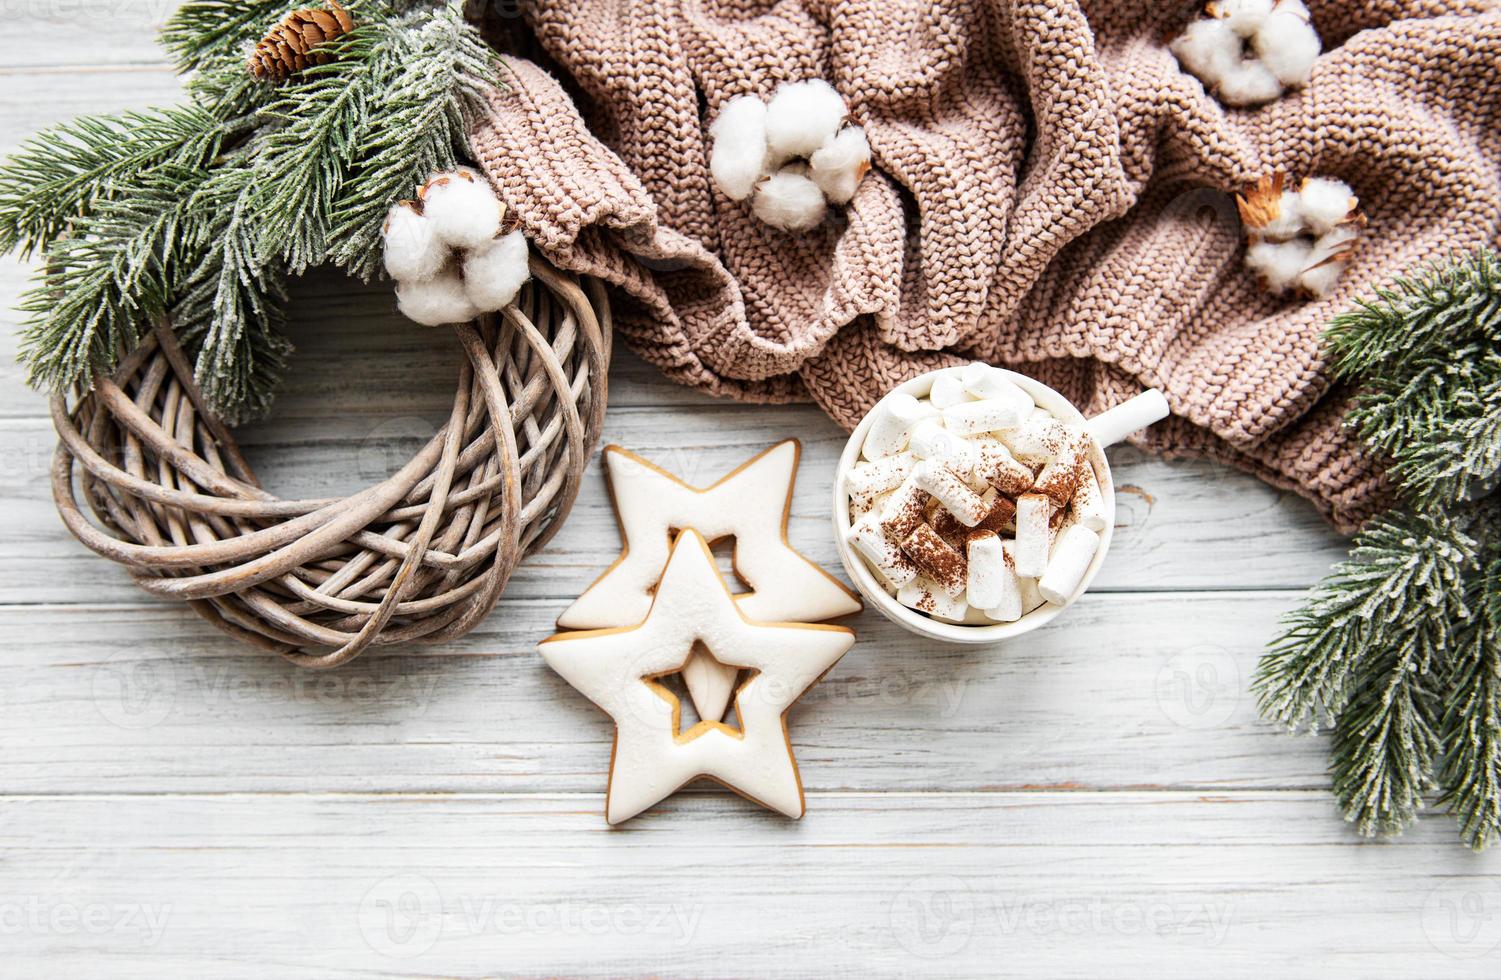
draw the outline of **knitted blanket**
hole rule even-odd
[[[476,134],[475,147],[518,223],[556,263],[613,283],[622,340],[676,381],[735,398],[774,402],[812,399],[847,428],[892,385],[930,368],[977,357],[1039,377],[1091,414],[1152,385],[1164,389],[1174,416],[1137,439],[1158,453],[1214,456],[1307,497],[1347,530],[1387,502],[1381,469],[1340,426],[1348,395],[1328,383],[1317,338],[1329,317],[1416,264],[1496,240],[1501,229],[1501,15],[1486,0],[1309,1],[1325,49],[1306,88],[1256,110],[1226,110],[1179,66],[1165,45],[1197,13],[1195,5],[1113,0],[539,0],[525,6],[531,27],[584,112],[553,75],[519,58],[506,61],[508,87]],[[808,235],[775,231],[712,186],[706,128],[729,98],[813,76],[833,82],[868,133],[876,165],[844,213]],[[1370,224],[1337,290],[1321,302],[1269,296],[1243,266],[1242,234],[1231,195],[1265,172],[1343,178],[1357,193]]]

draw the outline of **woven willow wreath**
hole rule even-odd
[[[149,593],[185,601],[204,618],[234,637],[306,667],[329,668],[346,663],[372,644],[451,640],[464,634],[492,609],[518,561],[550,540],[573,503],[604,417],[611,334],[607,301],[598,281],[579,281],[534,256],[531,279],[510,307],[455,329],[464,351],[449,420],[407,464],[387,479],[347,498],[284,501],[261,487],[226,427],[205,408],[189,362],[164,322],[108,376],[96,376],[91,390],[53,396],[52,415],[60,440],[53,468],[54,497],[67,528],[88,548],[127,567]]]

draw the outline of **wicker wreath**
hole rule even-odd
[[[204,408],[188,359],[164,322],[108,376],[95,377],[92,389],[52,398],[52,415],[60,440],[53,467],[53,494],[65,524],[86,547],[127,567],[149,593],[186,601],[200,615],[234,637],[306,667],[329,668],[346,663],[372,644],[451,640],[469,631],[493,608],[517,562],[549,541],[574,502],[605,413],[611,334],[608,305],[600,283],[567,275],[534,255],[531,280],[509,308],[456,328],[464,352],[449,421],[394,475],[349,497],[284,501],[261,487],[225,425]]]

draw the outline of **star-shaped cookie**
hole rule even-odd
[[[796,819],[805,812],[804,796],[783,717],[791,705],[842,657],[855,640],[852,630],[830,625],[753,622],[722,581],[705,538],[691,529],[677,535],[645,618],[638,626],[556,634],[539,645],[543,658],[560,675],[613,718],[617,726],[606,803],[606,821],[615,825],[649,808],[695,778],[708,777],[769,808]],[[706,651],[724,667],[749,674],[733,696],[739,729],[717,720],[704,720],[681,732],[681,703],[655,680],[682,669],[693,655]]]
[[[765,451],[706,488],[693,487],[641,457],[612,444],[603,453],[624,545],[622,556],[557,619],[560,630],[623,627],[641,622],[651,605],[653,589],[661,575],[674,533],[692,527],[710,542],[733,536],[735,573],[752,591],[736,598],[748,618],[764,622],[817,622],[859,612],[861,605],[855,594],[792,548],[787,539],[787,524],[800,449],[798,440],[787,440]]]

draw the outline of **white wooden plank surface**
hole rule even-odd
[[[1327,791],[1322,740],[1287,737],[1258,722],[1245,685],[1275,621],[1344,549],[1304,502],[1208,464],[1168,464],[1116,450],[1122,526],[1098,589],[1055,626],[999,651],[950,650],[921,642],[863,613],[856,649],[791,715],[810,816],[790,824],[718,791],[694,789],[619,831],[600,819],[609,730],[602,716],[542,667],[532,651],[559,609],[607,563],[618,540],[597,468],[556,543],[518,572],[500,607],[475,634],[446,648],[378,652],[333,675],[313,675],[237,650],[185,611],[142,598],[123,573],[68,539],[51,508],[46,475],[53,443],[43,398],[22,385],[14,334],[24,266],[0,262],[0,767],[0,976],[893,975],[1496,977],[1501,954],[1501,861],[1459,849],[1449,820],[1435,813],[1397,842],[1363,844],[1340,819]],[[451,387],[452,339],[400,323],[384,288],[357,290],[321,274],[299,288],[293,332],[301,352],[276,417],[241,434],[269,484],[288,494],[349,490],[384,474],[442,418]],[[52,1],[6,7],[10,35],[0,45],[0,153],[38,127],[74,114],[164,102],[177,88],[148,32],[165,18],[171,0]],[[770,441],[798,434],[806,448],[790,531],[795,543],[828,568],[837,565],[827,526],[828,472],[844,437],[812,407],[737,407],[675,387],[624,353],[614,366],[607,436],[695,479],[709,480]]]

